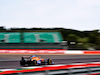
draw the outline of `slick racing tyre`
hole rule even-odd
[[[38,61],[34,60],[32,61],[32,65],[33,65],[37,66],[37,62]]]
[[[52,63],[52,59],[48,59],[47,62],[48,65],[51,65]]]
[[[25,60],[21,60],[20,63],[21,66],[25,66]]]

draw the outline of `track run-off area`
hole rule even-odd
[[[49,58],[51,58],[54,62],[56,64],[68,64],[81,63],[85,63],[96,62],[100,62],[100,55],[39,55],[39,54],[36,56],[41,56],[43,58],[47,60]],[[14,69],[22,67],[20,65],[20,60],[22,56],[31,56],[31,54],[27,55],[28,54],[24,55],[26,54],[22,55],[21,54],[17,55],[19,54],[14,55],[6,54],[8,55],[4,54],[1,54],[0,57],[0,69]]]

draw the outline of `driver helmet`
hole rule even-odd
[[[37,55],[33,55],[30,57],[37,57]]]

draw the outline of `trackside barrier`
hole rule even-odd
[[[88,51],[76,50],[67,50],[63,53],[66,54],[100,54],[100,51]]]
[[[10,75],[15,75],[13,74],[20,75],[58,75],[56,74],[63,75],[61,74],[66,75],[99,75],[100,73],[100,62],[94,62],[90,63],[85,63],[73,64],[63,65],[65,64],[59,65],[47,65],[43,66],[29,67],[24,67],[17,69],[1,69],[0,71],[0,75],[5,75],[3,74]]]
[[[42,54],[47,54],[45,53],[50,54],[65,54],[63,53],[67,50],[63,49],[2,49],[1,51],[0,49],[0,53],[4,53],[17,54],[37,54],[35,53]]]
[[[10,54],[100,54],[100,51],[86,51],[76,50],[72,50],[58,49],[0,49],[0,54],[4,54],[2,53],[7,54],[5,53]]]

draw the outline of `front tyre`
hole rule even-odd
[[[52,63],[52,59],[48,59],[47,62],[48,65],[51,65]]]

